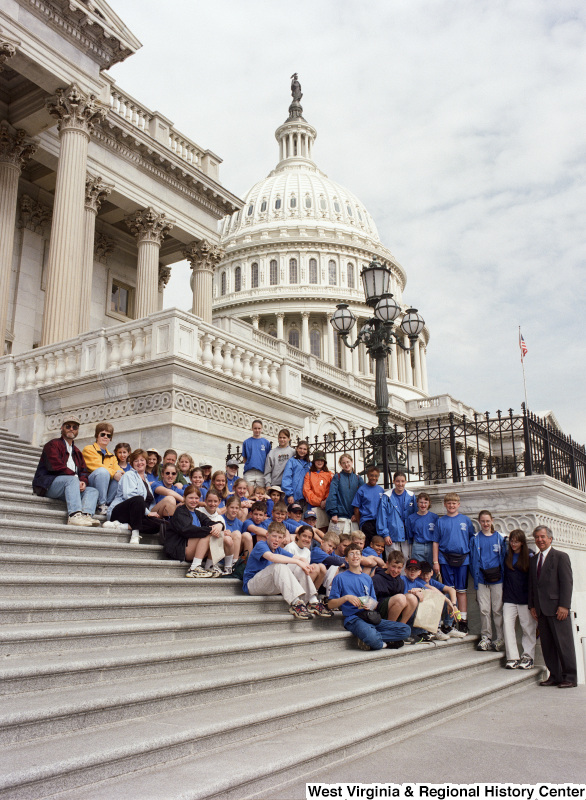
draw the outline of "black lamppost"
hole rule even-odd
[[[390,291],[392,274],[390,269],[375,260],[362,269],[361,276],[367,304],[374,309],[374,316],[363,325],[354,343],[349,343],[348,336],[356,321],[356,317],[345,303],[338,304],[331,320],[332,325],[346,347],[353,351],[362,341],[366,347],[368,353],[375,362],[375,398],[379,429],[384,429],[388,424],[389,411],[388,406],[389,400],[387,382],[386,363],[394,345],[407,352],[412,350],[425,324],[423,319],[415,308],[409,308],[404,315],[399,329],[410,339],[410,347],[405,347],[394,329],[394,322],[402,311]]]

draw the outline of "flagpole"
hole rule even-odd
[[[519,343],[521,351],[521,359],[523,378],[525,405],[526,410],[528,410],[527,390],[524,363],[524,355],[523,350],[521,346],[521,328],[519,324]]]

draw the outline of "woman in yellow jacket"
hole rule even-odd
[[[330,485],[333,476],[327,467],[326,458],[326,454],[322,451],[315,451],[310,469],[305,476],[303,486],[303,496],[310,506],[314,507],[316,514],[316,527],[320,529],[327,529],[329,525],[329,517],[325,510],[326,502],[328,497]]]
[[[113,425],[104,422],[97,425],[95,431],[96,442],[83,448],[82,454],[89,472],[89,485],[97,489],[99,493],[97,513],[105,514],[110,504],[116,495],[119,481],[125,472],[120,468],[115,455],[107,449],[114,435]]]

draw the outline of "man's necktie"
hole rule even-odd
[[[543,555],[544,554],[540,553],[537,566],[537,579],[541,578],[540,577],[543,561]]]

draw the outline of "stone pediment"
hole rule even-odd
[[[39,16],[77,46],[85,49],[93,54],[102,69],[108,68],[128,57],[142,46],[140,42],[131,32],[105,0],[29,0],[26,4],[30,11]]]

